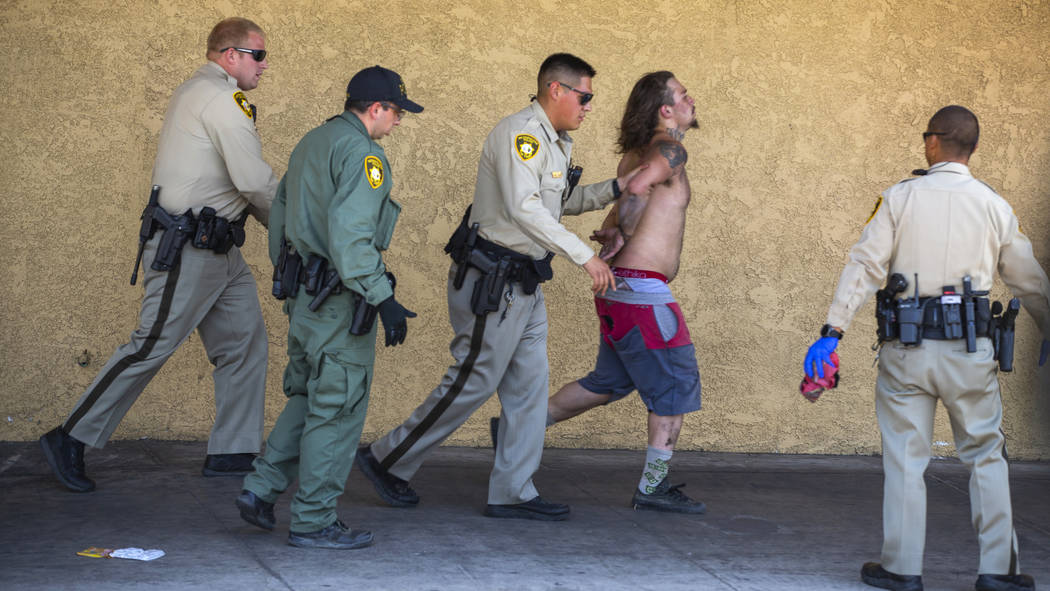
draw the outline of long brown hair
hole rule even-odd
[[[668,71],[657,71],[646,74],[636,82],[627,101],[620,128],[620,134],[617,142],[618,148],[617,152],[623,154],[647,145],[655,134],[657,124],[659,120],[659,109],[661,105],[674,105],[673,93],[666,84],[675,75]]]

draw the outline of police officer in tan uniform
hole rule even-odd
[[[973,353],[948,325],[944,314],[957,300],[942,296],[959,291],[964,277],[971,277],[973,292],[991,289],[995,271],[1032,315],[1044,336],[1050,335],[1050,284],[1008,203],[970,173],[967,163],[978,142],[978,118],[961,106],[947,106],[933,115],[923,136],[929,170],[885,190],[843,270],[820,339],[811,346],[805,361],[806,375],[823,377],[824,365],[861,305],[895,272],[904,276],[910,285],[898,298],[911,298],[915,292],[915,276],[923,308],[920,344],[903,344],[904,336],[884,343],[878,358],[879,372],[876,388],[876,411],[882,436],[884,473],[884,541],[880,563],[865,563],[860,574],[865,584],[888,589],[921,590],[926,516],[926,499],[923,475],[928,464],[936,404],[939,399],[948,411],[959,456],[971,472],[970,489],[972,520],[981,547],[976,590],[1033,590],[1033,578],[1019,573],[1001,421],[1002,409],[993,344],[986,331],[977,335]]]
[[[537,99],[523,110],[500,121],[486,139],[480,159],[473,205],[447,249],[454,259],[449,272],[448,303],[455,336],[450,348],[455,360],[439,384],[405,422],[358,452],[356,462],[386,502],[398,507],[414,506],[420,499],[408,484],[426,457],[496,391],[502,404],[501,431],[489,484],[486,516],[551,520],[567,519],[570,507],[540,498],[532,480],[541,458],[547,412],[548,368],[546,347],[547,323],[543,291],[537,284],[551,277],[549,253],[565,256],[585,269],[592,279],[592,291],[602,293],[615,284],[610,269],[589,246],[559,223],[559,218],[601,208],[616,198],[629,176],[571,189],[569,179],[573,141],[566,132],[578,128],[591,108],[593,67],[570,54],[553,54],[540,66]]]
[[[265,226],[278,180],[262,157],[260,139],[255,127],[255,110],[242,92],[254,89],[267,66],[264,31],[249,19],[231,18],[219,22],[208,35],[207,62],[173,92],[160,135],[152,182],[160,188],[158,206],[170,216],[181,216],[181,229],[192,235],[204,219],[219,234],[190,236],[177,254],[173,267],[163,272],[152,268],[167,229],[158,229],[143,246],[144,292],[138,325],[129,342],[119,347],[74,407],[66,422],[39,439],[56,477],[71,490],[83,493],[94,489],[94,482],[84,474],[83,445],[102,448],[139,394],[179,345],[196,329],[214,367],[216,414],[203,471],[206,476],[245,475],[261,445],[268,341],[254,279],[238,248],[243,241],[243,222],[248,212]]]

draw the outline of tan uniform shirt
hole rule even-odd
[[[1034,257],[1030,241],[1021,233],[1017,219],[1008,203],[986,185],[973,177],[965,164],[942,161],[931,167],[927,175],[903,181],[884,191],[860,238],[849,253],[849,261],[842,272],[827,318],[827,324],[846,329],[861,306],[884,284],[889,274],[901,273],[908,279],[909,287],[899,298],[914,295],[914,279],[918,273],[919,296],[941,295],[943,286],[953,285],[961,293],[963,276],[971,275],[973,290],[990,290],[996,269],[1005,283],[1033,316],[1044,336],[1050,337],[1050,284],[1044,271]]]
[[[261,144],[247,100],[234,79],[216,63],[209,61],[176,89],[170,101],[161,131],[152,182],[161,187],[158,204],[168,212],[177,215],[191,209],[196,216],[205,205],[216,209],[217,215],[233,221],[247,208],[263,225],[267,223],[271,204],[278,182],[270,167],[262,158]]]
[[[470,223],[479,223],[479,234],[484,238],[535,259],[543,258],[548,251],[567,257],[580,266],[594,256],[594,250],[560,223],[561,214],[574,215],[603,207],[613,200],[612,179],[587,186],[577,186],[567,201],[567,172],[571,158],[572,140],[567,133],[557,133],[537,100],[526,108],[501,120],[487,137],[480,159]]]

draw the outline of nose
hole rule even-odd
[[[592,100],[582,106],[584,112],[588,112],[592,111],[593,107],[593,100]]]
[[[259,61],[260,67],[260,69],[264,70],[268,69],[269,65],[268,62],[268,58],[264,58],[260,63]]]

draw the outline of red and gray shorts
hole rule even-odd
[[[660,416],[671,416],[699,410],[701,406],[701,387],[694,346],[681,311],[661,275],[651,272],[628,269],[613,269],[618,278],[617,289],[594,299],[600,324],[601,340],[595,368],[578,383],[593,393],[613,395],[610,401],[618,400],[636,390],[650,411]]]

